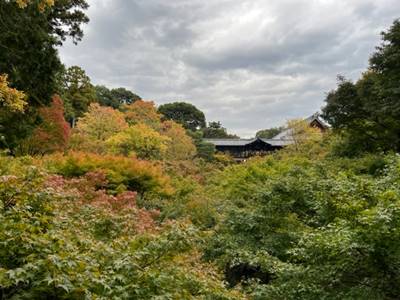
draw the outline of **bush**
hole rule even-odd
[[[172,192],[168,176],[163,176],[161,168],[147,161],[142,161],[132,157],[131,158],[108,155],[101,155],[90,153],[72,152],[66,155],[56,155],[45,157],[45,164],[49,170],[61,175],[68,177],[78,177],[94,171],[101,171],[105,173],[108,181],[107,189],[115,192],[127,190],[138,192],[141,195],[148,193],[153,193],[161,195],[168,195]]]

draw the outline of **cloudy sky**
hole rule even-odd
[[[400,0],[89,0],[91,6],[88,12],[91,21],[84,29],[85,33],[84,40],[76,46],[67,42],[59,52],[65,65],[78,65],[84,68],[95,84],[103,84],[109,87],[127,87],[143,98],[153,100],[158,104],[176,101],[186,101],[192,103],[205,112],[208,121],[219,120],[232,132],[245,137],[253,136],[258,129],[280,125],[288,119],[307,116],[320,109],[327,91],[334,89],[338,73],[355,80],[366,67],[369,57],[379,43],[379,32],[388,28],[394,19],[400,16]]]

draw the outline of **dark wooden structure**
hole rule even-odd
[[[261,156],[266,154],[280,149],[285,145],[289,144],[288,141],[269,139],[253,138],[255,139],[205,139],[205,141],[213,144],[218,152],[222,152],[228,154],[237,160],[244,160],[250,157],[255,156]]]
[[[208,142],[214,145],[218,153],[221,152],[228,154],[238,161],[242,161],[253,156],[261,156],[280,149],[288,145],[293,143],[290,129],[286,129],[271,139],[256,138],[250,139],[205,139],[204,141]],[[304,120],[312,127],[318,128],[322,131],[327,130],[328,125],[321,120],[318,113],[317,113]]]

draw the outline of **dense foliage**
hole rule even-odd
[[[189,130],[194,131],[206,127],[205,114],[193,105],[189,103],[183,102],[173,102],[175,103],[170,103],[162,105],[157,109],[166,119],[175,121],[180,124],[185,128]]]
[[[227,291],[221,283],[219,275],[212,266],[201,262],[195,246],[202,238],[194,227],[184,222],[170,222],[158,226],[155,221],[158,212],[138,208],[135,203],[136,194],[132,192],[123,192],[114,196],[107,194],[107,190],[98,189],[108,182],[101,173],[93,172],[76,179],[65,179],[61,177],[47,174],[44,170],[27,165],[29,160],[15,160],[8,158],[0,158],[0,197],[0,294],[3,299],[147,299],[159,297],[173,299],[190,299],[195,297],[213,299],[240,299],[237,293]]]
[[[215,153],[215,147],[203,138],[236,138],[218,122],[206,122],[204,113],[189,103],[179,102],[156,106],[124,88],[110,89],[104,86],[94,86],[84,70],[77,66],[66,68],[60,63],[56,48],[69,36],[75,42],[82,38],[81,24],[89,21],[83,12],[88,6],[85,0],[15,0],[0,2],[0,145],[0,248],[0,299],[348,299],[400,299],[400,171],[400,125],[399,92],[400,22],[396,21],[383,36],[383,43],[372,56],[368,70],[355,84],[339,76],[338,88],[327,95],[324,115],[334,129],[322,132],[303,120],[290,120],[285,128],[288,145],[282,150],[238,164],[229,156]],[[280,127],[259,131],[256,137],[271,138],[284,128]]]
[[[351,161],[326,157],[321,158],[299,154],[279,154],[268,158],[255,160],[248,164],[229,168],[223,172],[216,188],[223,206],[222,219],[206,251],[206,258],[217,262],[226,271],[227,279],[232,286],[242,283],[247,291],[256,299],[396,299],[400,294],[396,284],[400,280],[399,263],[399,219],[400,191],[398,187],[400,172],[400,160],[397,156],[377,157],[366,157]]]
[[[356,83],[347,80],[340,76],[337,89],[329,93],[326,99],[326,106],[323,110],[325,118],[337,132],[341,132],[344,140],[341,152],[348,155],[356,155],[364,151],[375,152],[393,150],[398,151],[400,147],[400,100],[399,83],[400,66],[399,62],[400,44],[400,21],[396,20],[390,29],[386,32],[382,33],[383,43],[371,57],[369,68]]]

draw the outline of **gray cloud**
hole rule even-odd
[[[243,136],[251,136],[259,129],[280,125],[290,118],[306,116],[318,110],[323,104],[325,93],[335,87],[337,73],[355,80],[366,67],[369,56],[379,42],[379,33],[388,27],[396,17],[400,17],[400,7],[397,0],[226,0],[176,0],[172,1],[152,0],[90,0],[91,7],[88,12],[91,22],[85,28],[85,38],[77,47],[67,43],[60,50],[62,60],[68,65],[80,65],[86,70],[94,83],[114,87],[123,86],[131,89],[146,99],[152,99],[158,104],[180,100],[191,102],[206,112],[208,120],[219,120],[232,131]]]

